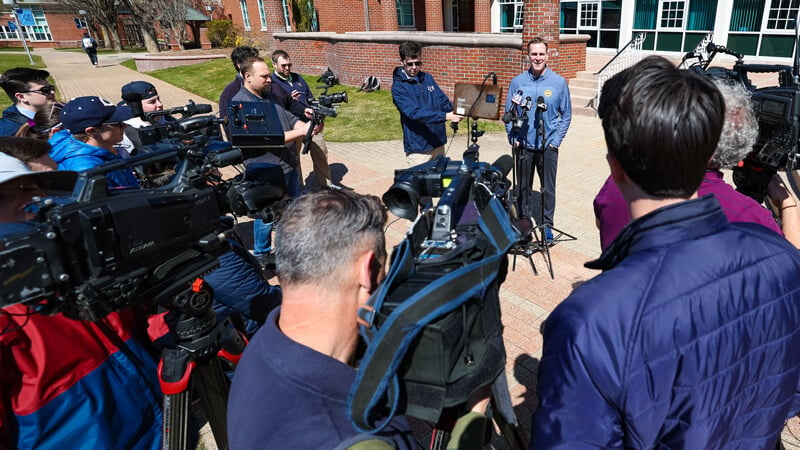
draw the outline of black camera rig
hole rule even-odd
[[[314,111],[310,123],[309,128],[303,140],[302,154],[307,154],[313,137],[314,128],[318,125],[324,123],[325,117],[337,117],[336,105],[348,102],[348,97],[346,91],[328,94],[328,90],[334,85],[340,82],[329,68],[317,81],[324,82],[324,86],[317,86],[324,89],[316,100],[311,100],[310,108]]]
[[[800,141],[800,47],[800,27],[797,27],[795,39],[795,58],[793,66],[774,64],[748,64],[744,62],[742,54],[731,50],[710,41],[701,43],[695,51],[685,54],[682,64],[688,66],[688,69],[712,78],[740,84],[750,91],[753,108],[759,127],[759,136],[753,149],[740,166],[734,169],[734,181],[739,191],[761,202],[765,199],[767,187],[773,175],[779,171],[791,171],[800,167],[798,142]],[[778,73],[778,86],[756,88],[747,75],[751,73]],[[732,68],[714,67],[710,65],[717,54],[727,54],[737,58]]]
[[[38,307],[42,313],[61,313],[70,318],[94,321],[141,301],[166,302],[195,278],[218,266],[217,257],[228,249],[226,239],[234,227],[220,218],[226,214],[273,218],[279,214],[284,204],[285,183],[280,168],[254,176],[245,173],[225,181],[215,169],[239,163],[256,154],[232,147],[209,149],[187,137],[179,148],[159,150],[108,164],[80,173],[72,194],[68,197],[36,198],[30,208],[36,218],[25,223],[0,226],[0,308],[20,303]],[[105,176],[108,172],[156,164],[169,165],[177,162],[172,180],[162,187],[151,189],[108,189]]]
[[[471,393],[485,386],[507,390],[503,373],[505,358],[500,317],[498,290],[505,277],[508,251],[518,238],[518,232],[512,227],[507,210],[507,196],[510,185],[507,175],[513,162],[507,154],[491,165],[477,161],[477,146],[471,146],[459,162],[441,156],[426,164],[395,172],[395,183],[383,196],[384,203],[398,216],[415,220],[406,238],[394,249],[387,277],[358,315],[367,348],[350,395],[349,409],[353,423],[358,430],[369,431],[382,428],[394,414],[402,413],[433,422],[447,416],[445,409],[462,407]],[[429,196],[442,197],[436,206],[426,205],[418,215],[418,200]],[[516,423],[510,403],[500,410],[507,423]]]

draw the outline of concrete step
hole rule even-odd
[[[585,71],[578,71],[574,79],[583,80],[596,80],[596,78],[593,72]]]
[[[590,108],[581,107],[577,107],[573,106],[572,113],[575,116],[577,116],[596,117],[596,113],[594,109]]]
[[[593,88],[583,87],[574,87],[570,86],[570,92],[571,96],[595,96],[597,92],[596,88],[592,87]]]
[[[576,78],[570,80],[569,83],[570,88],[577,87],[587,88],[591,89],[596,90],[597,85],[597,81],[594,79],[582,79]]]

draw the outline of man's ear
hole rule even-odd
[[[369,250],[362,254],[358,261],[359,284],[370,294],[376,290],[383,276],[383,265],[373,250]]]
[[[627,179],[627,175],[619,162],[615,156],[609,152],[606,156],[607,161],[609,165],[611,177],[617,183],[621,182]]]
[[[24,94],[25,93],[15,93],[14,96],[15,100],[15,104],[18,103],[23,102],[21,101],[25,99]]]
[[[90,127],[86,127],[84,130],[84,133],[91,136],[97,132],[99,127],[95,127],[91,126]]]

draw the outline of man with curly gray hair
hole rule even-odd
[[[723,169],[733,169],[751,151],[756,142],[759,132],[758,123],[751,105],[750,94],[741,84],[733,84],[720,80],[713,80],[725,100],[725,120],[718,144],[712,157],[708,164],[705,176],[698,190],[698,196],[713,194],[720,203],[728,219],[733,222],[749,222],[761,224],[784,236],[796,247],[800,248],[800,213],[795,200],[777,175],[768,187],[768,196],[781,221],[780,226],[771,212],[753,199],[737,191],[723,180]],[[630,212],[618,188],[609,176],[594,200],[594,209],[598,228],[600,232],[601,249],[605,250],[631,220]]]

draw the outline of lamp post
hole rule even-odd
[[[34,65],[35,63],[32,57],[30,50],[27,45],[23,31],[23,30],[20,24],[17,12],[17,0],[2,0],[3,4],[12,5],[12,16],[16,27],[16,31],[21,40],[30,62],[30,65]]]
[[[88,24],[88,19],[87,21],[86,16],[87,12],[84,10],[79,10],[78,13],[81,17],[81,19],[85,25],[87,33],[93,38],[91,31],[91,29]]]

